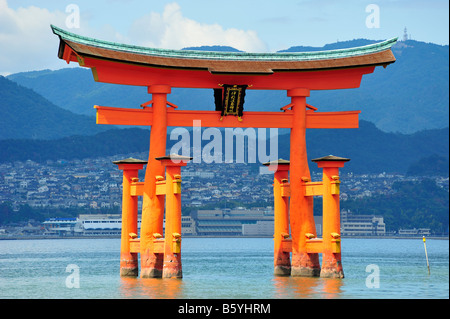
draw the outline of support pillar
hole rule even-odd
[[[154,158],[166,155],[167,123],[167,94],[170,94],[171,88],[166,85],[153,85],[148,88],[148,93],[152,94],[153,122],[151,129],[149,157],[145,177],[143,196],[143,202],[140,243],[141,265],[141,278],[157,278],[162,276],[163,260],[163,254],[159,253],[154,253],[153,242],[153,234],[163,234],[164,206],[164,196],[156,196],[156,181],[158,176],[164,176],[165,169],[161,162]]]
[[[332,278],[344,278],[344,275],[341,258],[340,218],[339,183],[339,168],[344,167],[344,163],[350,159],[329,155],[321,158],[311,160],[317,163],[319,168],[323,168],[323,243],[321,277]]]
[[[123,185],[122,208],[122,220],[121,241],[120,264],[120,276],[125,277],[134,277],[138,276],[139,267],[138,266],[138,254],[130,252],[130,233],[137,234],[138,232],[137,220],[138,218],[138,197],[131,195],[130,187],[133,180],[138,179],[138,172],[147,162],[131,158],[112,162],[118,166],[119,170],[123,170]]]
[[[315,224],[313,216],[313,197],[305,197],[302,180],[310,180],[311,178],[308,164],[306,146],[306,97],[309,96],[309,89],[305,88],[295,88],[287,91],[287,95],[291,97],[293,117],[293,121],[290,136],[290,183],[291,187],[290,208],[290,220],[292,240],[292,251],[291,276],[319,276],[320,270],[319,257],[317,253],[307,253],[306,246],[306,233],[316,234]]]
[[[186,166],[187,162],[193,158],[175,155],[169,155],[171,156],[158,157],[157,160],[161,161],[161,164],[166,167],[166,181],[165,185],[166,189],[166,207],[165,230],[164,259],[162,278],[182,278],[181,247],[181,166]]]
[[[290,252],[284,250],[283,241],[289,237],[289,198],[290,192],[288,179],[289,177],[289,161],[279,159],[279,160],[262,164],[268,166],[269,171],[274,171],[274,182],[273,186],[274,204],[274,275],[279,276],[289,276],[291,272]]]

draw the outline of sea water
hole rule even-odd
[[[119,271],[120,239],[62,239],[40,240],[0,240],[0,299],[28,299],[73,298],[77,299],[118,298],[251,299],[335,298],[352,299],[407,299],[411,298],[440,299],[449,299],[449,240],[426,240],[430,269],[428,273],[424,247],[422,239],[358,239],[342,238],[342,259],[345,279],[289,277],[273,277],[273,238],[184,238],[182,244],[183,279],[162,279],[120,278]]]

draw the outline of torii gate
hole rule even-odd
[[[132,159],[116,162],[124,172],[124,187],[122,215],[121,276],[138,276],[137,253],[141,255],[141,278],[170,277],[181,278],[181,210],[179,196],[181,179],[180,169],[190,158],[172,158],[166,156],[167,126],[191,127],[194,120],[201,120],[202,126],[217,127],[290,128],[289,195],[281,195],[281,187],[287,188],[286,163],[278,162],[275,171],[286,171],[281,179],[275,174],[274,191],[280,194],[275,200],[289,196],[289,205],[283,198],[285,212],[290,224],[290,239],[286,218],[283,223],[287,232],[275,231],[275,275],[343,277],[340,255],[338,169],[347,159],[331,156],[316,160],[320,167],[324,167],[324,182],[311,182],[307,156],[305,135],[307,128],[358,128],[359,111],[333,112],[319,112],[305,101],[311,90],[333,90],[359,87],[363,75],[372,73],[376,66],[385,66],[396,61],[391,49],[397,38],[361,47],[317,52],[273,53],[249,53],[166,50],[113,43],[85,37],[51,26],[53,31],[60,39],[58,57],[68,62],[78,62],[80,66],[91,68],[95,81],[147,87],[152,100],[143,104],[144,109],[136,109],[96,106],[98,124],[151,126],[150,147],[148,163]],[[223,84],[245,86],[254,90],[285,90],[292,101],[278,112],[244,112],[242,117],[225,116],[219,111],[192,111],[180,110],[166,99],[172,87],[220,89]],[[323,240],[317,238],[313,214],[313,195],[324,195],[324,221]],[[143,202],[140,239],[137,234],[137,196],[143,196]],[[144,183],[137,180],[137,171],[147,164]],[[163,239],[164,202],[166,200],[166,233]],[[323,254],[322,272],[319,262],[318,252]],[[275,225],[280,224],[275,211]],[[332,216],[328,224],[325,216]],[[288,260],[291,251],[292,261]]]

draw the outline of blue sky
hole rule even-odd
[[[210,0],[176,0],[172,1],[136,0],[33,0],[0,0],[0,74],[7,74],[30,70],[57,69],[65,66],[56,56],[58,45],[57,37],[50,32],[49,23],[54,24],[75,33],[106,40],[148,46],[178,49],[188,46],[209,45],[229,45],[245,51],[262,52],[272,52],[298,45],[319,46],[332,42],[363,38],[379,40],[402,36],[405,26],[413,39],[440,44],[448,44],[449,5],[447,0],[370,0],[299,0],[295,1],[241,0],[216,1]],[[67,10],[72,3],[79,12],[79,24],[74,24],[74,10]]]

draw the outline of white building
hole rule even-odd
[[[120,236],[121,234],[122,223],[120,214],[96,214],[94,215],[80,215],[77,221],[77,224],[75,228],[75,234],[83,236]],[[196,233],[195,221],[189,216],[182,216],[181,220],[182,226],[182,235],[195,235]],[[138,220],[138,232],[141,227],[141,219],[139,215]],[[164,223],[163,228],[164,230]]]
[[[257,221],[256,223],[252,224],[242,224],[242,235],[247,236],[273,236],[274,232],[274,221]]]
[[[407,236],[405,237],[412,236],[428,236],[431,234],[429,228],[420,228],[418,229],[415,228],[411,229],[399,229],[398,234],[400,236]]]
[[[386,232],[386,229],[383,217],[379,216],[371,215],[355,215],[350,212],[351,211],[343,210],[341,212],[341,236],[384,236]]]

